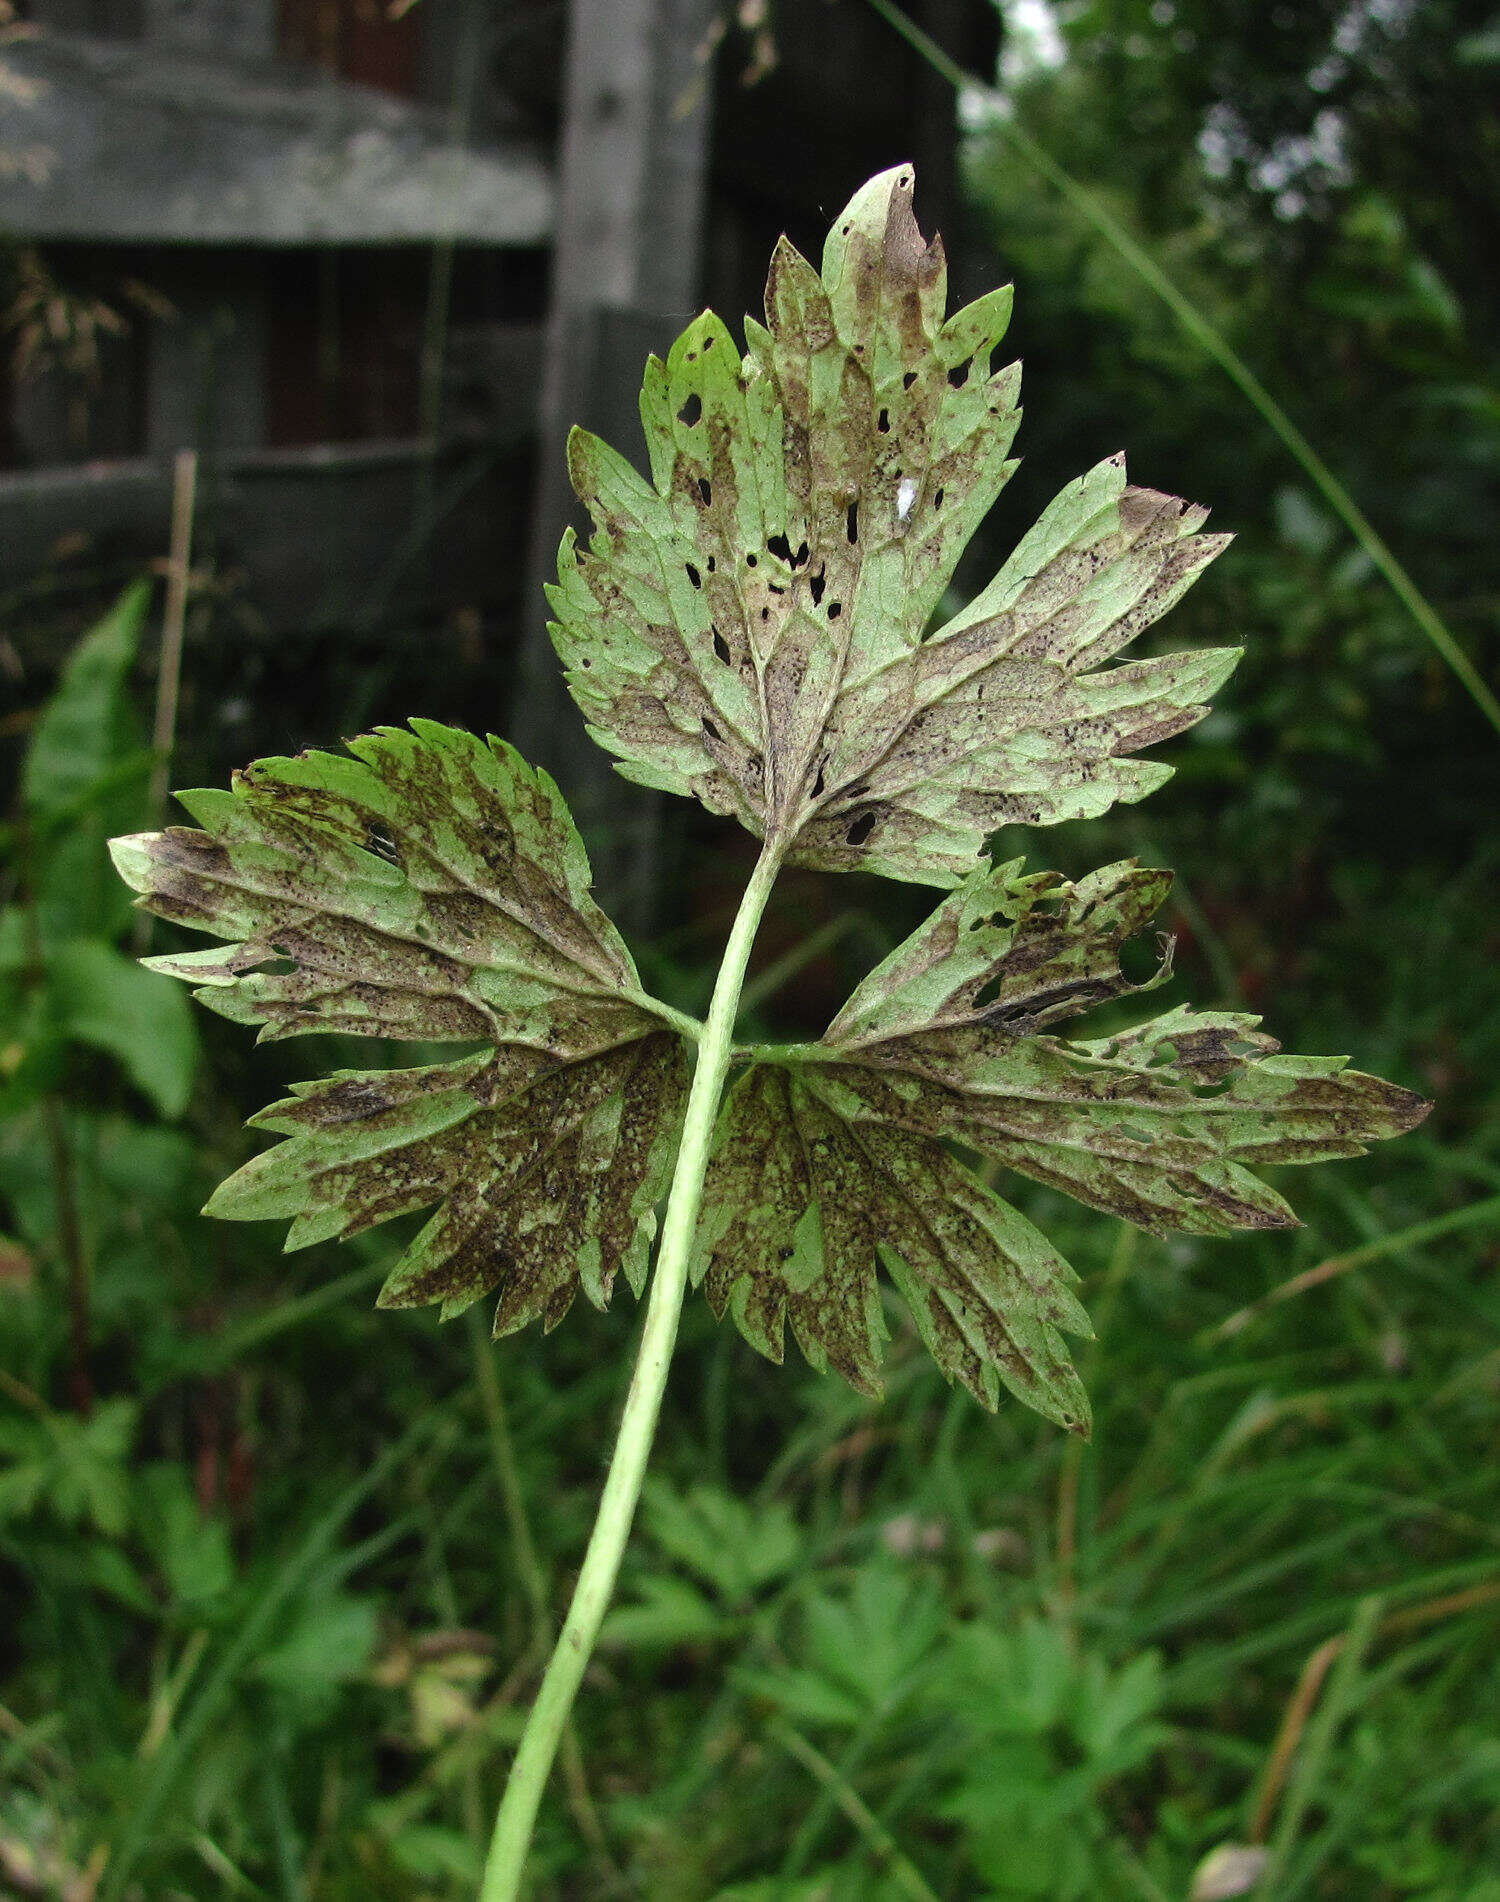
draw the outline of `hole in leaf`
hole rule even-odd
[[[890,429],[890,419],[888,409],[882,408],[879,413],[877,424],[877,428],[880,433],[888,433]]]
[[[834,601],[829,604],[827,613],[830,621],[837,619],[840,615],[842,610],[842,603],[838,601]]]
[[[696,589],[701,588],[701,576],[699,571],[693,563],[689,562],[684,565],[686,573],[692,585]]]
[[[902,385],[904,390],[910,390],[917,380],[917,373],[913,371],[906,372],[902,379]]]
[[[778,557],[788,565],[792,565],[792,555],[788,539],[785,533],[768,537],[766,546],[769,552]]]
[[[848,844],[852,846],[860,846],[868,839],[876,823],[876,812],[867,810],[854,820],[848,828],[846,836]]]
[[[701,720],[701,727],[705,734],[716,741],[721,739],[722,735],[713,721],[704,715]]]
[[[792,558],[792,564],[794,568],[806,564],[810,558],[808,541],[803,540]]]
[[[706,563],[707,570],[710,574],[716,571],[716,561],[714,556],[708,555]]]
[[[814,797],[821,796],[825,789],[825,773],[826,761],[820,761],[814,785],[812,791]]]
[[[967,361],[949,370],[947,374],[947,380],[950,386],[956,389],[964,386],[968,379],[971,363]]]
[[[697,482],[698,493],[704,506],[712,505],[712,487],[710,481],[707,477],[700,477]]]
[[[754,553],[748,553],[746,556],[746,563],[748,567],[753,568],[758,567],[758,556]]]
[[[768,583],[768,588],[770,592],[776,595],[784,595],[786,591],[785,587],[779,584],[773,583]]]
[[[858,539],[858,500],[849,504],[846,514],[846,538],[850,544],[855,544]]]
[[[1120,947],[1119,960],[1121,972],[1131,984],[1141,984],[1155,976],[1161,961],[1161,945],[1154,936],[1145,936],[1128,940]]]
[[[695,392],[688,396],[678,413],[678,420],[689,427],[696,425],[702,417],[702,404],[700,396]]]
[[[814,607],[820,605],[826,588],[826,578],[824,569],[820,568],[817,574],[809,578],[809,588]]]
[[[715,653],[720,662],[726,665],[732,664],[731,651],[719,628],[715,625],[712,629],[712,640]]]

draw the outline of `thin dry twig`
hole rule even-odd
[[[1329,1673],[1347,1644],[1347,1633],[1340,1633],[1320,1644],[1306,1660],[1271,1751],[1249,1834],[1252,1844],[1265,1842],[1293,1759]],[[1463,1589],[1392,1613],[1381,1621],[1374,1635],[1376,1639],[1423,1626],[1500,1598],[1500,1578]]]

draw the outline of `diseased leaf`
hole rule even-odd
[[[540,1317],[549,1330],[565,1315],[579,1288],[602,1309],[620,1266],[637,1295],[644,1284],[657,1202],[667,1187],[680,1124],[685,1067],[676,1035],[657,1032],[561,1064],[543,1052],[514,1044],[451,1064],[384,1072],[335,1074],[260,1112],[251,1122],[291,1138],[247,1164],[218,1189],[205,1212],[232,1219],[290,1218],[289,1250],[358,1232],[393,1217],[442,1203],[391,1272],[379,1296],[383,1308],[440,1302],[446,1320],[500,1284],[493,1332],[505,1335]]]
[[[862,1393],[880,1394],[879,1363],[886,1334],[875,1273],[882,1262],[911,1304],[921,1332],[940,1365],[992,1409],[1001,1385],[1067,1428],[1083,1428],[1088,1406],[1058,1330],[1089,1331],[1071,1286],[1073,1273],[1035,1227],[991,1193],[942,1146],[849,1114],[847,1102],[830,1096],[816,1067],[756,1064],[732,1089],[722,1113],[707,1182],[693,1271],[719,1316],[729,1308],[748,1341],[780,1363],[787,1320],[809,1362],[820,1371],[831,1366]]]
[[[587,856],[556,786],[505,744],[419,720],[351,740],[348,757],[319,752],[261,760],[235,775],[232,790],[190,791],[177,796],[204,830],[176,828],[114,841],[116,867],[156,915],[231,941],[225,948],[151,959],[150,967],[198,983],[198,1000],[235,1021],[262,1024],[262,1041],[320,1030],[420,1040],[538,1043],[559,1055],[580,1055],[640,1026],[644,1000],[633,964],[618,934],[590,898]]]
[[[421,721],[350,741],[350,758],[321,753],[261,761],[236,777],[231,791],[181,795],[204,831],[177,828],[115,841],[116,862],[147,910],[230,941],[221,947],[149,960],[153,968],[199,983],[198,997],[233,1020],[262,1024],[262,1040],[318,1031],[484,1045],[479,1053],[416,1069],[342,1073],[304,1086],[251,1120],[290,1139],[251,1161],[216,1192],[208,1212],[235,1219],[290,1218],[289,1248],[354,1233],[399,1215],[439,1205],[385,1284],[383,1306],[441,1301],[445,1317],[499,1286],[496,1332],[561,1318],[579,1288],[602,1307],[620,1266],[638,1291],[680,1128],[687,1066],[678,1040],[643,993],[625,944],[591,900],[585,851],[555,785],[503,744]]]
[[[1239,655],[1229,648],[1103,667],[1178,598],[1227,538],[1197,535],[1206,511],[1126,484],[1123,458],[1106,460],[1063,491],[977,600],[933,633],[927,631],[967,543],[1016,465],[1004,459],[1018,423],[1018,365],[992,372],[989,360],[1009,321],[1010,291],[996,291],[944,320],[946,274],[941,241],[924,242],[912,214],[912,168],[902,166],[867,183],[833,227],[819,273],[783,239],[771,260],[764,327],[747,320],[744,359],[720,319],[705,313],[647,371],[641,402],[651,480],[594,436],[573,431],[569,470],[596,528],[586,551],[568,533],[560,550],[554,636],[574,697],[627,778],[688,795],[785,846],[787,862],[953,886],[975,869],[996,827],[1095,815],[1159,786],[1171,769],[1127,757],[1193,725]]]
[[[1344,1059],[1284,1056],[1251,1016],[1176,1009],[1124,1033],[1084,1043],[1050,1035],[1053,1025],[1161,981],[1169,974],[1170,942],[1148,982],[1136,985],[1120,971],[1120,948],[1147,923],[1169,891],[1170,875],[1123,861],[1074,884],[1054,874],[1023,875],[1019,861],[973,876],[863,982],[820,1041],[758,1059],[733,1090],[717,1130],[694,1271],[719,1314],[729,1307],[749,1340],[779,1361],[786,1318],[813,1364],[834,1366],[860,1390],[875,1392],[883,1329],[876,1283],[877,1260],[885,1264],[943,1370],[992,1407],[1000,1384],[1065,1426],[1082,1427],[1088,1410],[1058,1331],[1088,1332],[1067,1265],[1033,1227],[947,1150],[950,1141],[1153,1232],[1217,1233],[1294,1224],[1290,1207],[1247,1166],[1359,1155],[1367,1143],[1412,1128],[1428,1108],[1415,1094],[1346,1068]]]

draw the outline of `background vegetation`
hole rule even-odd
[[[928,1897],[1500,1902],[1500,1281],[1500,869],[1495,732],[1279,442],[1135,272],[1021,160],[1007,126],[971,111],[957,269],[967,291],[1013,275],[1029,399],[1024,464],[992,523],[992,555],[1066,478],[1124,444],[1136,479],[1207,501],[1240,538],[1166,625],[1173,644],[1232,637],[1249,649],[1217,712],[1171,750],[1175,782],[1143,809],[1006,844],[1072,874],[1130,850],[1177,866],[1178,999],[1251,1005],[1292,1048],[1340,1051],[1439,1100],[1415,1137],[1287,1185],[1308,1226],[1293,1238],[1151,1242],[1038,1192],[1021,1199],[1084,1271],[1100,1340],[1085,1355],[1098,1423],[1087,1449],[1012,1406],[993,1420],[948,1388],[900,1326],[881,1406],[793,1365],[778,1372],[691,1306],[641,1527],[539,1842],[538,1895],[692,1902]],[[142,588],[79,648],[54,697],[5,718],[15,768],[0,948],[0,1893],[71,1900],[242,1897],[322,1902],[466,1897],[497,1788],[592,1512],[637,1319],[629,1301],[491,1351],[481,1330],[371,1311],[392,1236],[280,1260],[270,1230],[210,1225],[192,1211],[254,1144],[239,1121],[287,1080],[351,1058],[317,1039],[260,1052],[130,964],[134,925],[101,843],[151,816],[138,661],[156,620]],[[1254,5],[1106,0],[1010,9],[1003,76],[1016,122],[1094,193],[1271,387],[1357,497],[1491,684],[1500,652],[1500,293],[1492,245],[1500,187],[1500,18],[1453,0]],[[810,1031],[922,910],[923,896],[810,876],[789,880],[771,924],[753,1011],[765,1035]],[[641,963],[670,1002],[701,1007],[740,868],[738,840],[679,811],[682,887]]]

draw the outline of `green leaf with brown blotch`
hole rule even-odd
[[[1251,1016],[1176,1009],[1118,1035],[1079,1043],[1050,1034],[1053,1025],[1160,982],[1169,974],[1170,942],[1144,984],[1120,971],[1121,947],[1148,923],[1170,889],[1170,875],[1124,861],[1073,884],[1054,874],[1024,875],[1019,861],[972,877],[864,981],[818,1043],[762,1053],[729,1100],[715,1139],[695,1270],[720,1314],[728,1307],[755,1345],[779,1360],[785,1319],[815,1364],[832,1363],[861,1389],[875,1391],[882,1330],[874,1276],[877,1260],[887,1265],[943,1370],[993,1406],[998,1382],[1064,1425],[1087,1418],[1058,1330],[1086,1331],[1067,1267],[1038,1233],[946,1149],[951,1142],[1153,1232],[1219,1233],[1294,1224],[1292,1210],[1249,1166],[1359,1155],[1367,1143],[1412,1128],[1429,1107],[1413,1093],[1346,1068],[1344,1059],[1284,1056]],[[759,1198],[753,1221],[737,1213],[749,1197]]]
[[[924,1339],[945,1372],[994,1409],[1001,1383],[1025,1402],[1073,1431],[1087,1428],[1088,1406],[1060,1333],[1089,1331],[1073,1290],[1074,1274],[1039,1231],[934,1141],[913,1141],[896,1129],[860,1122],[826,1092],[814,1066],[756,1064],[737,1081],[726,1100],[714,1141],[692,1273],[719,1316],[729,1309],[747,1340],[779,1364],[788,1320],[807,1360],[820,1370],[831,1366],[860,1391],[878,1396],[881,1350],[885,1335],[875,1269],[882,1262],[910,1303]]]
[[[345,1073],[305,1086],[250,1120],[290,1138],[244,1166],[218,1189],[205,1212],[231,1219],[290,1218],[289,1249],[352,1234],[394,1217],[441,1203],[386,1280],[379,1305],[400,1308],[439,1301],[446,1319],[499,1285],[494,1331],[504,1335],[539,1317],[549,1329],[563,1317],[579,1288],[602,1309],[620,1267],[637,1295],[644,1284],[657,1202],[665,1192],[676,1152],[687,1067],[677,1035],[659,1031],[562,1063],[533,1048],[511,1044],[458,1062],[402,1071]]]
[[[1004,459],[1018,423],[1018,366],[992,371],[989,360],[1009,321],[1010,291],[995,292],[946,318],[942,242],[924,242],[912,214],[912,169],[902,166],[867,183],[835,224],[818,272],[783,239],[771,260],[764,327],[747,320],[743,359],[723,323],[705,313],[647,370],[641,405],[651,469],[649,481],[595,436],[573,431],[569,470],[596,530],[586,550],[568,533],[560,551],[553,634],[575,699],[627,778],[695,797],[784,847],[786,862],[954,886],[981,863],[985,840],[998,826],[1091,816],[1152,791],[1171,769],[1129,756],[1193,725],[1238,657],[1237,648],[1175,654],[1105,667],[1181,594],[1227,539],[1198,535],[1205,511],[1127,484],[1122,457],[1105,461],[1065,489],[970,606],[928,633],[963,550],[1016,465]]]
[[[317,1031],[486,1046],[480,1053],[415,1070],[342,1074],[308,1085],[251,1120],[290,1139],[249,1163],[216,1192],[209,1211],[232,1219],[290,1218],[289,1248],[355,1232],[398,1215],[438,1206],[385,1286],[386,1306],[439,1300],[450,1314],[498,1285],[497,1330],[561,1318],[579,1286],[601,1306],[620,1266],[638,1289],[677,1144],[688,1070],[678,1036],[643,992],[625,944],[592,900],[585,850],[555,785],[506,746],[427,722],[351,740],[348,757],[316,752],[258,762],[235,777],[231,791],[180,795],[203,829],[173,828],[114,841],[115,861],[147,910],[230,942],[208,950],[150,959],[153,968],[196,982],[200,1000],[270,1039]]]
[[[262,1040],[320,1030],[411,1040],[537,1042],[562,1054],[598,1043],[602,1028],[639,1028],[646,1001],[624,942],[591,898],[587,856],[556,785],[505,744],[420,720],[351,740],[348,757],[315,751],[259,761],[235,775],[231,790],[186,791],[177,797],[204,829],[171,828],[113,842],[119,872],[156,916],[232,941],[220,949],[152,959],[151,967],[197,983],[199,1000],[234,1021],[263,1024]]]

